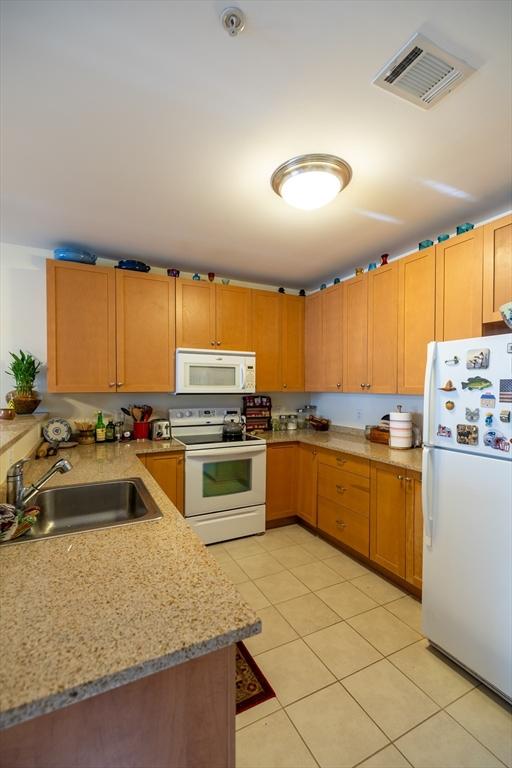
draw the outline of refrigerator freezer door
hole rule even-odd
[[[512,333],[494,336],[445,342],[431,343],[428,350],[425,389],[424,422],[424,444],[473,454],[486,455],[501,459],[512,460],[512,400]],[[482,368],[466,366],[488,362],[488,367]]]
[[[507,462],[433,448],[429,456],[431,484],[423,515],[431,517],[431,544],[424,542],[423,579],[423,630],[432,642],[507,697],[512,699],[512,466]]]

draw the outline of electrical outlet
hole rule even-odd
[[[357,421],[361,421],[362,417],[362,410],[358,409],[356,411],[356,417]]]

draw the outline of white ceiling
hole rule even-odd
[[[83,244],[103,256],[136,256],[154,265],[173,266],[306,287],[370,261],[383,252],[400,253],[463,222],[510,208],[512,111],[511,2],[502,0],[237,0],[247,17],[246,31],[231,39],[219,24],[220,12],[234,0],[105,0],[4,0],[2,4],[2,240],[49,248],[66,243]],[[429,111],[423,111],[371,85],[374,75],[417,30],[478,69],[461,87]],[[323,210],[303,211],[291,208],[271,191],[270,176],[276,166],[296,154],[328,151],[349,161],[354,173],[350,186]]]

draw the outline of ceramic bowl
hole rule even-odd
[[[0,411],[0,419],[5,420],[10,420],[14,419],[16,414],[13,408],[1,408]]]

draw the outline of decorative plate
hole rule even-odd
[[[65,420],[60,418],[54,418],[49,420],[45,427],[43,429],[43,435],[46,440],[51,443],[58,442],[66,442],[70,440],[71,434],[72,432],[70,424]]]

